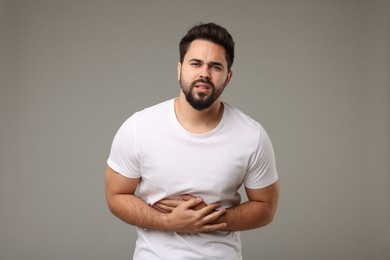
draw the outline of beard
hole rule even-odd
[[[195,109],[199,111],[209,108],[219,97],[222,93],[224,89],[227,84],[227,80],[217,89],[213,83],[210,80],[202,78],[197,80],[193,81],[189,86],[184,83],[182,79],[182,75],[181,74],[180,81],[180,85],[182,90],[185,95],[187,102]],[[201,93],[194,93],[194,88],[197,83],[201,83],[208,84],[211,89],[211,94]]]

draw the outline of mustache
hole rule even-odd
[[[196,84],[198,83],[202,83],[207,84],[211,86],[213,88],[215,87],[213,83],[208,79],[202,78],[199,79],[194,81],[193,81],[191,85],[192,85],[192,87]]]

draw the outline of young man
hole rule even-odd
[[[272,145],[268,136],[260,124],[229,104],[222,102],[220,96],[232,77],[232,67],[234,56],[234,42],[230,34],[222,27],[213,23],[194,25],[180,41],[180,61],[177,67],[178,77],[181,87],[179,97],[166,101],[133,114],[119,129],[113,141],[106,171],[106,197],[111,212],[124,221],[137,227],[138,238],[133,259],[242,259],[239,231],[257,228],[269,224],[272,220],[277,208],[279,192],[279,184]],[[248,201],[241,203],[239,188],[244,183]],[[138,186],[139,192],[134,194]]]

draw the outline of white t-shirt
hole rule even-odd
[[[277,181],[278,177],[276,169],[273,147],[267,134],[260,124],[229,104],[224,103],[224,113],[218,127],[205,134],[192,134],[185,130],[177,120],[174,110],[174,100],[172,99],[138,112],[125,121],[118,131],[114,139],[108,161],[108,165],[117,172],[129,178],[142,178],[139,187],[138,196],[150,205],[164,198],[175,198],[182,194],[190,194],[196,196],[201,196],[206,204],[221,202],[222,207],[228,208],[240,204],[241,200],[239,189],[242,184],[251,189],[263,188],[272,184]],[[133,259],[241,259],[241,244],[239,232],[230,232],[220,231],[209,233],[191,234],[173,233],[137,228],[138,238]]]

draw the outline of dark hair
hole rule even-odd
[[[234,58],[234,42],[232,37],[226,29],[221,26],[214,23],[207,23],[205,24],[201,23],[189,29],[187,33],[181,40],[179,44],[180,58],[180,62],[182,63],[190,45],[193,40],[200,39],[207,40],[224,47],[225,51],[225,56],[228,67],[228,71],[232,67]]]

